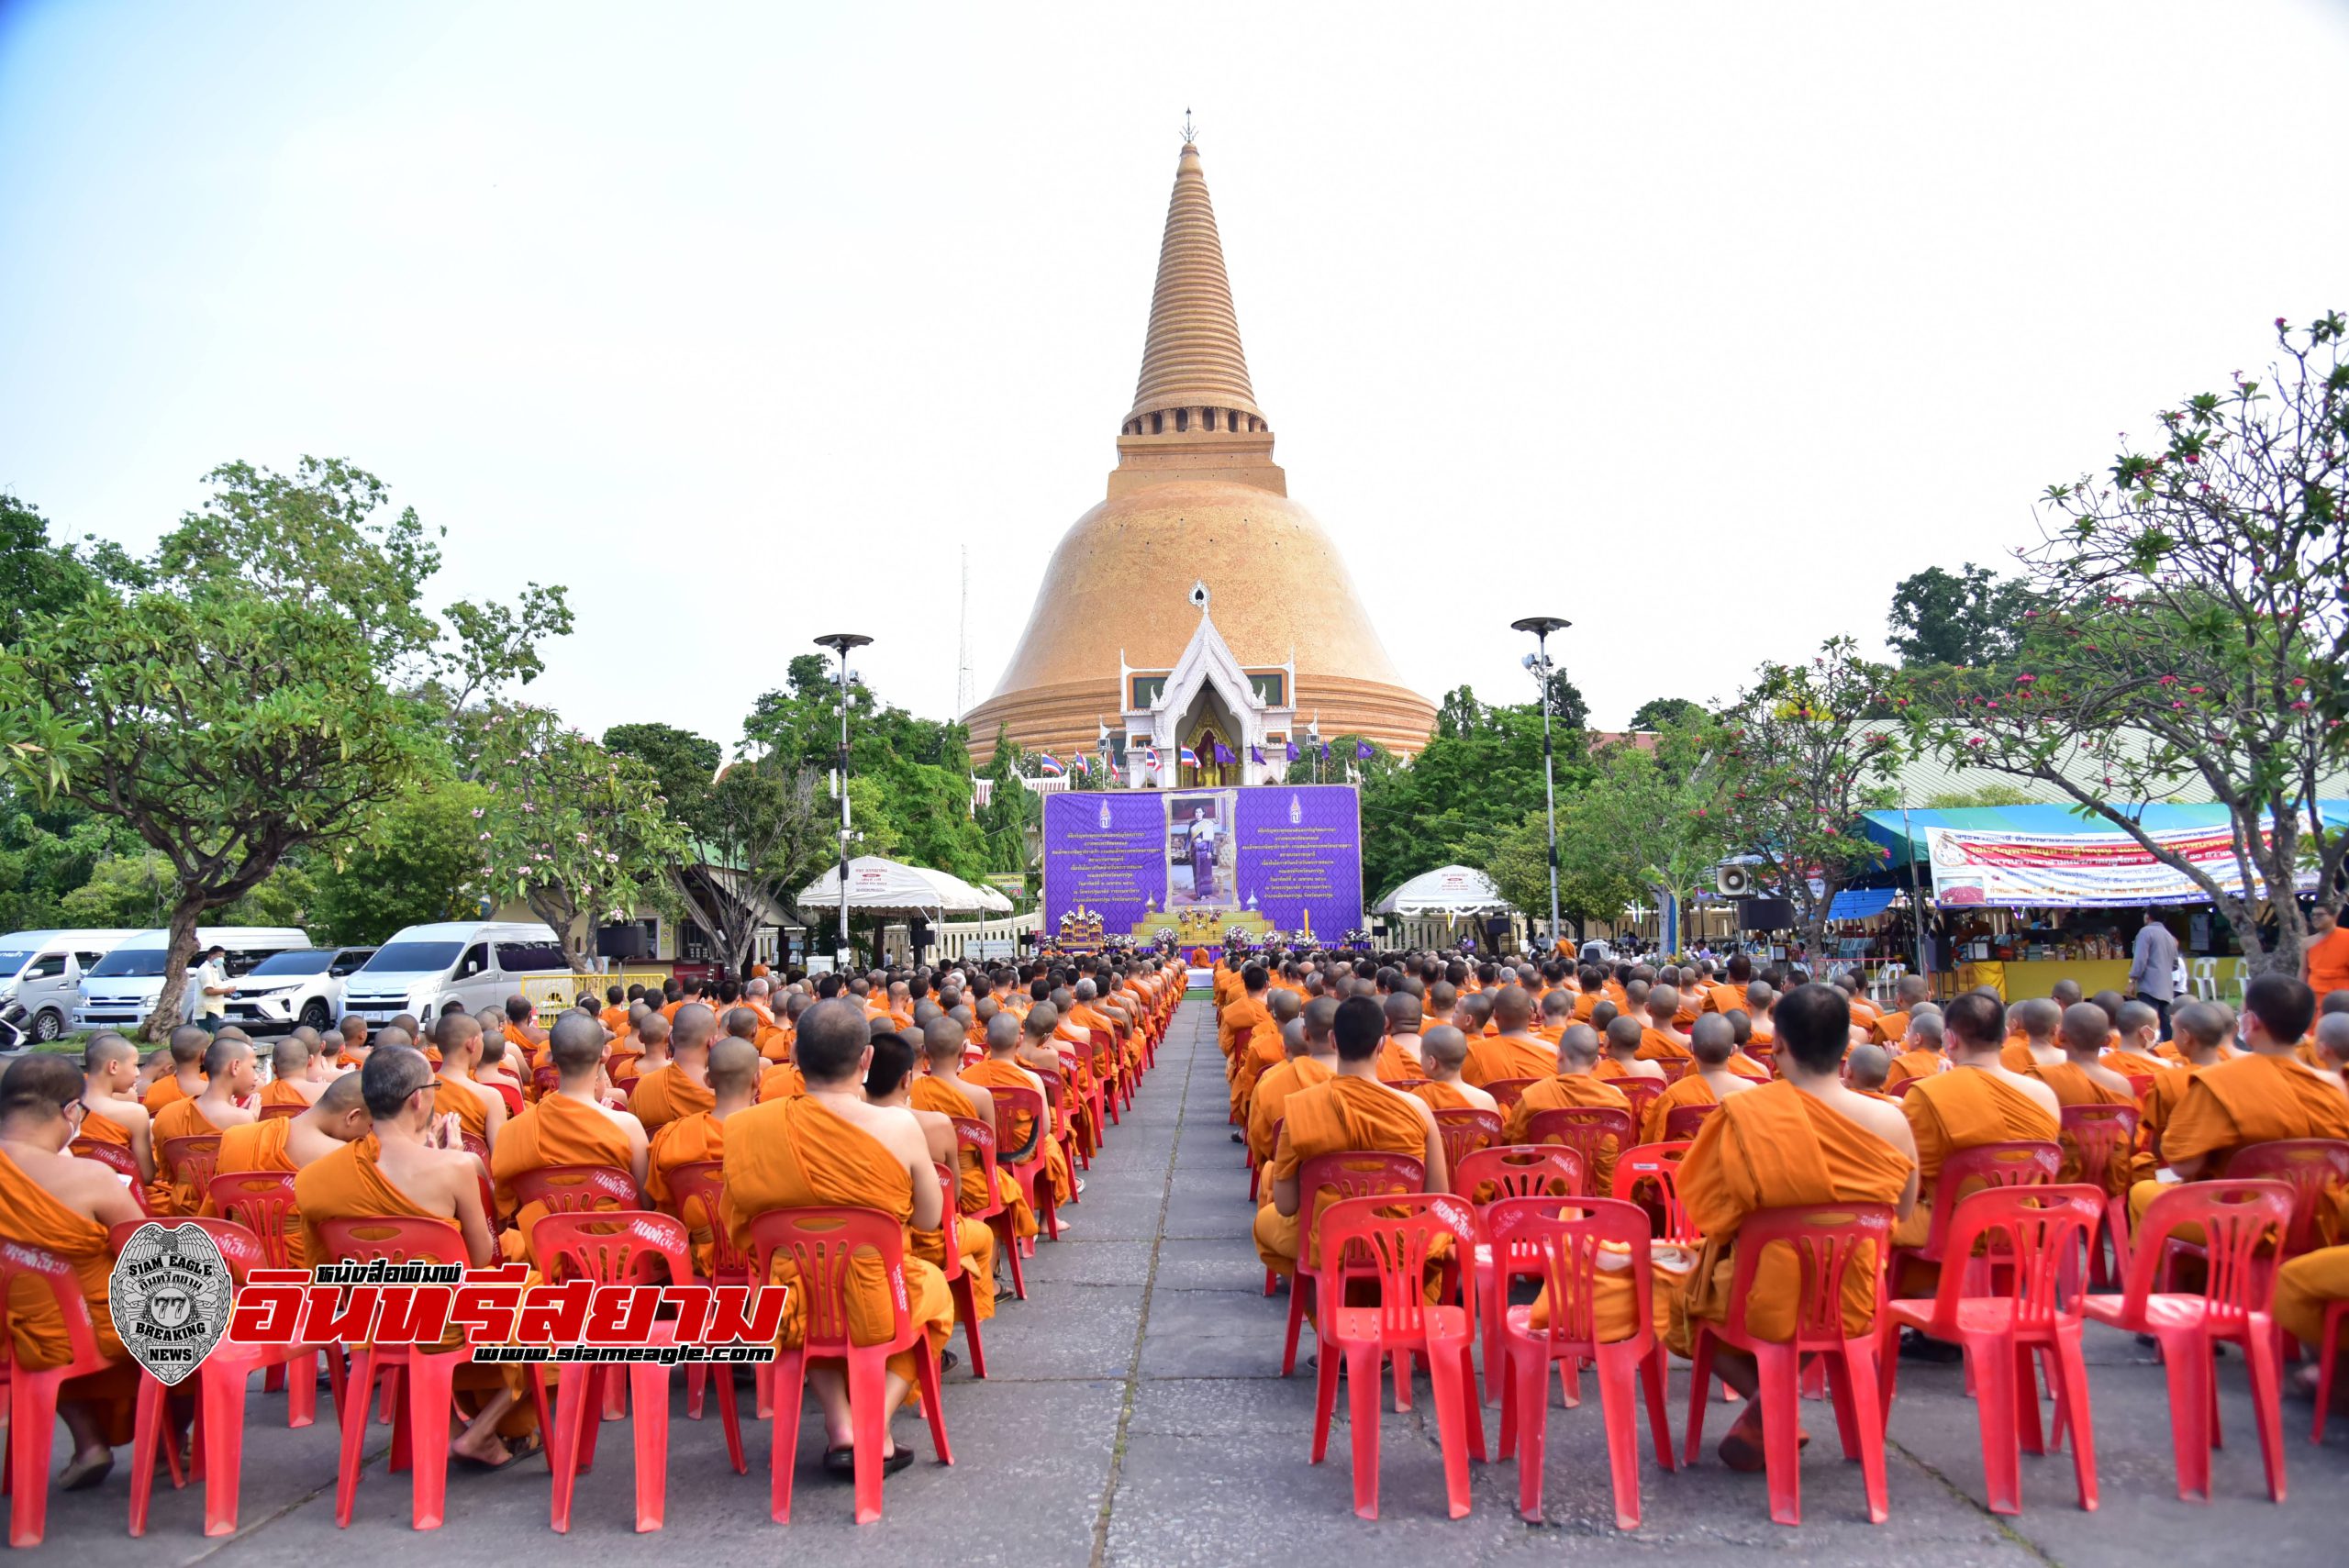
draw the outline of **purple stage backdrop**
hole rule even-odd
[[[1080,908],[1099,916],[1107,934],[1144,936],[1189,914],[1192,935],[1211,926],[1215,940],[1226,926],[1253,915],[1274,929],[1294,933],[1308,928],[1317,939],[1333,942],[1364,921],[1358,795],[1352,785],[1276,785],[1186,790],[1070,792],[1044,796],[1044,895],[1046,932],[1057,933],[1063,915]]]

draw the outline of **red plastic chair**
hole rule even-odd
[[[1707,1118],[1720,1110],[1720,1102],[1706,1104],[1676,1106],[1666,1113],[1663,1128],[1664,1141],[1684,1142],[1694,1140]]]
[[[1529,1077],[1495,1080],[1482,1085],[1505,1114],[1512,1109],[1526,1090],[1542,1079]]]
[[[1956,1200],[1986,1188],[2051,1184],[2061,1168],[2062,1153],[2055,1142],[2018,1140],[1979,1144],[1954,1151],[1944,1161],[1931,1196],[1932,1207],[1927,1239],[1920,1247],[1896,1249],[1892,1265],[1896,1278],[1903,1263],[1914,1262],[1939,1266],[1945,1255],[1946,1237]]]
[[[289,1104],[273,1104],[261,1106],[256,1119],[264,1120],[293,1118],[300,1115],[307,1107],[302,1105]]]
[[[554,1215],[584,1212],[644,1209],[644,1199],[629,1172],[610,1166],[546,1166],[517,1173],[507,1181],[516,1212],[537,1203],[546,1210],[541,1219]],[[538,1256],[534,1223],[525,1240],[534,1259]]]
[[[1078,1068],[1075,1056],[1063,1054],[1061,1073],[1039,1073],[1045,1085],[1045,1095],[1061,1143],[1071,1158],[1073,1170],[1090,1170],[1093,1154],[1098,1151],[1097,1120],[1074,1117],[1066,1110],[1065,1104],[1071,1094],[1070,1082]],[[1078,1095],[1078,1105],[1090,1107],[1090,1095]],[[1076,1200],[1073,1193],[1071,1200],[1073,1206]]]
[[[1678,1172],[1691,1142],[1678,1140],[1636,1145],[1619,1154],[1612,1176],[1610,1195],[1619,1201],[1636,1202],[1638,1190],[1645,1185],[1654,1195],[1652,1200],[1661,1210],[1662,1231],[1654,1239],[1692,1248],[1700,1244],[1703,1239],[1678,1196],[1677,1185]]]
[[[1629,1111],[1608,1106],[1568,1106],[1537,1111],[1530,1118],[1524,1138],[1527,1142],[1536,1144],[1557,1142],[1575,1150],[1594,1181],[1608,1160],[1604,1148],[1609,1138],[1614,1140],[1617,1154],[1635,1144],[1637,1129]]]
[[[1623,1095],[1630,1104],[1635,1128],[1643,1124],[1647,1112],[1655,1100],[1659,1099],[1669,1086],[1662,1080],[1641,1077],[1609,1080],[1611,1085]]]
[[[1323,1233],[1319,1294],[1326,1305],[1317,1316],[1318,1351],[1315,1425],[1311,1462],[1325,1460],[1341,1356],[1349,1380],[1355,1514],[1367,1520],[1378,1518],[1379,1393],[1385,1359],[1394,1355],[1398,1383],[1407,1376],[1409,1358],[1424,1356],[1429,1366],[1442,1453],[1450,1518],[1469,1513],[1469,1462],[1485,1460],[1482,1423],[1475,1401],[1469,1318],[1464,1307],[1429,1305],[1423,1284],[1438,1237],[1450,1236],[1455,1251],[1472,1245],[1476,1229],[1472,1206],[1452,1194],[1375,1195],[1327,1205],[1315,1223]],[[1375,1276],[1380,1299],[1375,1307],[1345,1305],[1348,1281]]]
[[[2126,1278],[2129,1267],[2128,1170],[2132,1160],[2140,1114],[2138,1107],[2114,1105],[2084,1105],[2061,1107],[2062,1143],[2068,1151],[2068,1162],[2077,1166],[2076,1180],[2105,1194],[2105,1222],[2089,1255],[2091,1286],[2116,1284]]]
[[[1813,1354],[1826,1357],[1844,1457],[1861,1462],[1870,1522],[1882,1524],[1888,1518],[1881,1403],[1877,1388],[1879,1336],[1874,1325],[1857,1337],[1846,1337],[1842,1314],[1844,1278],[1852,1268],[1868,1269],[1880,1313],[1894,1214],[1887,1205],[1854,1204],[1763,1209],[1747,1216],[1737,1231],[1728,1318],[1719,1327],[1702,1319],[1692,1324],[1694,1360],[1683,1462],[1693,1465],[1698,1454],[1716,1350],[1722,1344],[1755,1356],[1771,1517],[1776,1524],[1800,1525],[1798,1386],[1800,1360]],[[1802,1272],[1792,1339],[1784,1341],[1762,1340],[1748,1332],[1746,1312],[1760,1259],[1771,1244],[1793,1248]],[[1859,1257],[1863,1245],[1873,1245],[1872,1263]]]
[[[127,1189],[144,1213],[152,1215],[153,1211],[146,1183],[141,1179],[136,1158],[128,1148],[117,1144],[97,1142],[84,1138],[76,1138],[69,1146],[68,1152],[75,1157],[89,1159],[106,1165],[124,1177]]]
[[[2309,1139],[2275,1140],[2246,1145],[2236,1151],[2227,1163],[2228,1180],[2275,1180],[2288,1185],[2295,1193],[2293,1216],[2277,1249],[2263,1256],[2262,1265],[2271,1271],[2285,1262],[2323,1243],[2318,1218],[2333,1194],[2349,1182],[2349,1141]],[[2164,1246],[2159,1289],[2171,1289],[2177,1262],[2202,1255],[2191,1241],[2172,1240]]]
[[[890,1412],[883,1407],[886,1358],[902,1351],[915,1353],[919,1391],[940,1462],[953,1463],[943,1415],[938,1362],[921,1326],[910,1318],[904,1273],[904,1228],[893,1215],[856,1207],[766,1210],[751,1219],[754,1278],[771,1281],[777,1254],[788,1256],[796,1274],[790,1284],[801,1303],[804,1330],[800,1347],[779,1349],[776,1363],[770,1514],[777,1523],[788,1523],[807,1363],[810,1358],[844,1360],[853,1421],[855,1518],[860,1525],[878,1521],[883,1512],[883,1453]],[[890,1287],[894,1318],[889,1340],[861,1347],[852,1340],[848,1293],[853,1260],[860,1253],[875,1255]]]
[[[675,1216],[683,1222],[687,1206],[696,1204],[709,1219],[711,1254],[708,1273],[696,1281],[706,1285],[750,1284],[753,1278],[751,1257],[735,1246],[723,1218],[724,1180],[721,1160],[685,1163],[670,1168],[664,1177],[672,1194]],[[740,1434],[736,1390],[730,1371],[719,1367],[716,1378],[721,1420],[727,1433],[729,1456],[739,1473],[748,1473]],[[711,1380],[712,1368],[697,1362],[687,1368],[686,1411],[689,1419],[703,1419],[706,1388]],[[771,1411],[772,1363],[762,1363],[755,1369],[756,1411],[763,1419]]]
[[[1515,1272],[1530,1270],[1531,1257],[1512,1258],[1482,1225],[1497,1204],[1517,1198],[1561,1199],[1581,1195],[1586,1188],[1586,1172],[1580,1154],[1563,1144],[1490,1147],[1466,1155],[1451,1172],[1453,1192],[1469,1200],[1479,1218],[1480,1229],[1463,1284],[1473,1295],[1484,1346],[1482,1397],[1488,1402],[1501,1397],[1501,1310],[1512,1263],[1524,1265]]]
[[[513,1084],[498,1079],[491,1079],[485,1081],[490,1087],[501,1096],[509,1119],[519,1116],[525,1108],[525,1100],[522,1091]]]
[[[1531,1256],[1531,1264],[1515,1270],[1541,1277],[1549,1320],[1545,1329],[1531,1328],[1530,1307],[1508,1307],[1503,1329],[1508,1376],[1504,1387],[1499,1453],[1519,1456],[1519,1513],[1531,1522],[1542,1521],[1542,1474],[1552,1368],[1558,1366],[1570,1385],[1578,1383],[1582,1362],[1596,1363],[1619,1529],[1636,1529],[1642,1518],[1633,1384],[1635,1371],[1659,1464],[1667,1471],[1675,1469],[1664,1396],[1666,1356],[1653,1331],[1653,1289],[1648,1216],[1631,1203],[1584,1197],[1559,1213],[1552,1200],[1520,1199],[1497,1207],[1486,1217],[1496,1246]],[[1636,1331],[1627,1339],[1601,1340],[1596,1317],[1602,1249],[1621,1247],[1629,1259]]]
[[[573,1211],[545,1216],[534,1228],[533,1239],[547,1284],[584,1276],[601,1285],[653,1285],[693,1283],[688,1231],[674,1216],[647,1211]],[[599,1369],[586,1364],[564,1364],[559,1371],[553,1428],[547,1439],[552,1478],[549,1523],[557,1533],[569,1533],[577,1474],[592,1465],[602,1413],[590,1393]],[[669,1437],[668,1368],[656,1362],[638,1362],[624,1368],[630,1385],[635,1463],[636,1531],[660,1530],[664,1521]],[[738,1429],[722,1405],[728,1421],[729,1455],[738,1474],[748,1473]],[[674,1323],[656,1320],[651,1327],[647,1344],[674,1344]],[[720,1372],[730,1385],[730,1368]]]
[[[1962,1346],[1979,1422],[1988,1508],[1996,1514],[2020,1514],[2020,1453],[2043,1453],[2034,1355],[2047,1356],[2061,1419],[2071,1429],[2078,1507],[2089,1512],[2098,1507],[2098,1485],[2088,1382],[2082,1349],[2083,1311],[2076,1259],[2083,1247],[2093,1249],[2108,1199],[2102,1187],[2083,1184],[1982,1188],[1955,1202],[1947,1237],[1954,1255],[1970,1257],[1984,1240],[1996,1236],[2004,1287],[1985,1294],[1968,1289],[1967,1270],[1943,1269],[1933,1299],[1896,1299],[1887,1305],[1889,1320],[1918,1329],[1932,1339]],[[1883,1369],[1882,1401],[1888,1414],[1896,1390],[1898,1359],[1893,1357]]]
[[[47,1250],[17,1242],[0,1243],[0,1372],[6,1372],[9,1415],[6,1473],[10,1500],[9,1540],[15,1549],[39,1546],[44,1538],[57,1408],[61,1385],[73,1379],[105,1371],[117,1363],[100,1354],[85,1296],[72,1264]],[[53,1296],[66,1329],[70,1358],[64,1365],[44,1370],[30,1369],[17,1362],[8,1305],[21,1288],[29,1296],[45,1290]]]
[[[294,1173],[285,1172],[242,1172],[216,1174],[208,1189],[211,1204],[220,1216],[248,1229],[259,1242],[268,1269],[305,1267],[307,1258],[297,1263],[293,1245],[297,1217]],[[323,1345],[289,1359],[272,1371],[270,1387],[282,1381],[286,1388],[289,1429],[306,1427],[314,1423],[317,1399],[317,1352],[323,1351],[338,1411],[344,1396],[346,1367],[339,1347]]]
[[[218,1133],[185,1136],[164,1140],[156,1152],[160,1169],[175,1186],[186,1186],[200,1195],[207,1191],[217,1167],[219,1137]]]
[[[1464,1156],[1500,1140],[1503,1122],[1500,1113],[1475,1107],[1446,1107],[1433,1110],[1447,1169],[1456,1165]]]
[[[957,1228],[961,1217],[958,1208],[959,1173],[946,1164],[933,1163],[942,1188],[941,1251],[943,1262],[941,1271],[955,1306],[956,1321],[963,1331],[970,1351],[973,1377],[985,1379],[984,1351],[974,1289],[962,1256]]]
[[[1119,1100],[1122,1090],[1120,1067],[1122,1057],[1113,1032],[1096,1028],[1089,1030],[1089,1038],[1079,1052],[1092,1075],[1095,1086],[1090,1096],[1097,1118],[1106,1112],[1107,1125],[1120,1125]]]
[[[2349,1299],[2329,1303],[2324,1315],[2321,1347],[2319,1352],[2319,1373],[2315,1395],[2315,1408],[2310,1440],[2320,1445],[2323,1442],[2332,1400],[2340,1342],[2345,1322],[2349,1322]]]
[[[1916,1088],[1919,1084],[1925,1081],[1922,1077],[1912,1076],[1903,1080],[1890,1091],[1895,1100],[1904,1100]]]
[[[436,1529],[444,1522],[449,1438],[455,1368],[470,1360],[470,1345],[461,1342],[446,1349],[416,1345],[351,1346],[351,1373],[340,1411],[340,1440],[336,1510],[338,1529],[350,1526],[361,1473],[369,1408],[378,1376],[384,1377],[387,1399],[404,1389],[406,1399],[396,1401],[390,1468],[412,1470],[412,1526],[418,1530]],[[313,1261],[362,1262],[377,1259],[463,1265],[469,1262],[462,1233],[455,1222],[432,1217],[316,1220],[308,1225]],[[529,1380],[542,1430],[552,1431],[539,1379]]]
[[[1055,1202],[1047,1167],[1043,1128],[1046,1106],[1044,1095],[1030,1088],[990,1086],[988,1092],[995,1101],[998,1168],[1008,1168],[1048,1240],[1057,1240],[1059,1232]],[[1018,1116],[1030,1117],[1032,1135],[1024,1146],[1011,1135]],[[1023,1243],[1032,1255],[1033,1239]]]
[[[1425,1162],[1418,1156],[1370,1151],[1343,1151],[1313,1156],[1299,1162],[1299,1264],[1292,1280],[1282,1365],[1283,1377],[1293,1374],[1297,1344],[1305,1318],[1313,1307],[1319,1268],[1318,1246],[1319,1216],[1331,1202],[1366,1195],[1413,1195],[1423,1192],[1426,1182]],[[1325,1203],[1319,1195],[1326,1188],[1336,1195]]]
[[[952,1118],[960,1153],[974,1155],[983,1173],[988,1198],[985,1204],[961,1207],[961,1217],[984,1221],[995,1235],[999,1254],[1008,1257],[1016,1300],[1027,1299],[1013,1214],[1000,1195],[996,1153],[996,1137],[994,1124],[973,1117],[956,1116]]]
[[[2271,1500],[2285,1501],[2286,1482],[2280,1423],[2278,1341],[2271,1313],[2274,1287],[2273,1244],[2291,1225],[2296,1190],[2285,1182],[2230,1177],[2178,1184],[2155,1197],[2141,1218],[2127,1287],[2122,1296],[2087,1296],[2081,1307],[2087,1318],[2157,1340],[2168,1379],[2172,1438],[2181,1501],[2210,1501],[2210,1453],[2214,1435],[2216,1344],[2230,1340],[2242,1348],[2246,1364]],[[2173,1232],[2190,1226],[2203,1231],[2204,1285],[2199,1295],[2156,1290],[2154,1274]]]

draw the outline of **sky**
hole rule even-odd
[[[964,555],[975,697],[993,691],[1061,533],[1099,498],[1134,384],[1185,110],[1194,115],[1252,378],[1296,497],[1338,541],[1397,668],[1419,691],[1531,700],[1515,618],[1548,613],[1575,623],[1553,648],[1606,726],[1653,696],[1730,699],[1762,658],[1802,658],[1838,633],[1880,651],[1893,584],[1927,565],[1996,564],[2037,537],[2036,495],[2092,468],[2177,397],[2270,361],[2274,319],[2345,306],[2337,84],[2349,77],[2349,5],[2269,0],[2199,5],[1261,6],[184,5],[0,0],[0,485],[41,508],[57,534],[151,544],[231,458],[285,469],[307,452],[354,461],[447,535],[435,602],[565,583],[579,621],[528,693],[588,730],[658,717],[730,742],[753,701],[822,632],[870,634],[858,668],[883,698],[937,717],[954,713]]]

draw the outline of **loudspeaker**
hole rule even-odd
[[[1754,880],[1751,868],[1745,864],[1733,862],[1718,865],[1716,871],[1717,891],[1722,895],[1731,897],[1743,897],[1753,894]]]
[[[640,922],[598,927],[596,931],[596,951],[599,958],[623,960],[640,960],[650,957],[651,944],[645,928]]]

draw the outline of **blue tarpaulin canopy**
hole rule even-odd
[[[1830,921],[1865,918],[1878,914],[1890,906],[1896,895],[1896,890],[1889,888],[1866,888],[1840,891],[1831,899],[1827,917]]]

